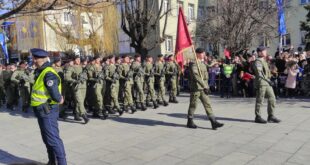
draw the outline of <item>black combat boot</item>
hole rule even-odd
[[[147,109],[147,108],[142,102],[141,105],[141,109],[142,111],[146,111]]]
[[[156,101],[153,101],[153,108],[156,109],[159,107]]]
[[[163,101],[163,104],[164,106],[168,106],[169,105],[167,101]]]
[[[269,115],[267,121],[270,123],[279,123],[282,121],[280,120],[274,116],[273,115]]]
[[[151,107],[152,106],[150,102],[151,101],[146,101],[146,105],[147,107]]]
[[[188,118],[187,125],[188,128],[196,129],[197,127],[198,126],[194,124],[196,123],[194,123],[192,118]]]
[[[27,113],[28,111],[28,106],[22,106],[22,112]]]
[[[260,116],[256,116],[255,121],[255,123],[264,124],[266,124],[268,122],[265,120]]]
[[[131,109],[133,115],[136,111],[136,109],[132,104]]]
[[[126,112],[128,112],[129,111],[128,106],[123,105],[125,106],[123,106],[123,111]]]
[[[110,107],[106,107],[107,110],[109,114],[116,114],[116,111],[112,110],[114,109]]]
[[[216,117],[212,116],[210,118],[209,116],[210,123],[211,121],[212,128],[213,130],[217,130],[217,128],[219,128],[225,125],[223,123],[219,123],[215,118]]]
[[[78,114],[76,113],[74,116],[74,120],[77,121],[82,121],[82,120]]]
[[[142,102],[141,104],[137,102],[136,103],[136,109],[142,109]]]
[[[59,118],[63,118],[61,119],[66,120],[68,116],[65,111],[66,110],[62,110],[59,114]]]
[[[178,103],[177,99],[175,98],[177,97],[173,97],[172,102],[173,103]]]
[[[171,96],[169,96],[169,102],[172,103],[173,101],[173,97]]]
[[[117,108],[117,113],[118,111],[120,117],[121,116],[123,115],[123,111],[119,108]]]
[[[159,100],[157,100],[158,105],[163,105],[163,101]]]
[[[89,122],[89,118],[88,118],[87,114],[83,114],[81,117],[83,118],[84,122],[84,124],[87,124]]]

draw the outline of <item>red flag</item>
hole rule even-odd
[[[225,48],[224,50],[224,54],[226,58],[230,59],[231,57],[230,51],[229,50]]]
[[[191,37],[189,33],[187,25],[183,11],[181,7],[179,7],[178,23],[177,28],[176,46],[175,52],[177,64],[178,62],[179,66],[181,66],[183,72],[184,64],[183,50],[184,51],[186,49],[191,47],[192,46],[192,42]]]

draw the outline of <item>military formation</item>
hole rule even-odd
[[[93,118],[107,119],[111,114],[121,116],[124,112],[133,114],[138,110],[145,111],[149,108],[157,109],[161,105],[167,107],[169,103],[178,103],[176,96],[177,94],[177,81],[180,71],[178,66],[174,61],[172,54],[165,59],[163,55],[158,55],[156,62],[152,56],[146,56],[143,62],[140,55],[131,56],[127,55],[120,57],[111,56],[102,58],[101,56],[97,56],[85,58],[80,56],[71,55],[69,59],[63,60],[55,57],[52,61],[52,66],[62,80],[62,94],[65,99],[65,103],[60,106],[60,118],[67,120],[71,110],[75,120],[84,122],[85,124],[89,122],[88,113],[92,114]],[[7,108],[13,110],[17,108],[19,97],[22,101],[22,111],[26,113],[29,109],[31,88],[34,82],[34,74],[35,66],[28,66],[26,62],[22,61],[18,65],[14,64],[1,67],[1,86],[0,99],[2,104],[6,104]],[[166,92],[170,94],[166,100]]]

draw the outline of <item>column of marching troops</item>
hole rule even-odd
[[[84,120],[85,125],[89,120],[87,114],[86,107],[90,113],[91,111],[94,118],[106,119],[111,114],[117,114],[120,116],[125,112],[135,113],[139,109],[143,111],[152,106],[155,110],[159,105],[168,106],[168,102],[178,103],[176,98],[177,92],[179,69],[178,65],[176,64],[172,55],[165,59],[163,55],[158,55],[155,62],[152,56],[146,56],[145,61],[141,61],[141,55],[136,55],[133,57],[126,55],[119,57],[111,56],[103,58],[97,56],[86,58],[71,55],[71,58],[63,64],[61,58],[55,58],[52,65],[62,79],[63,88],[62,93],[65,98],[65,103],[60,110],[60,117],[66,120],[69,107],[73,109],[74,120],[79,121]],[[31,87],[34,82],[34,66],[27,66],[27,62],[21,61],[18,66],[14,65],[1,66],[0,81],[0,98],[1,104],[6,104],[7,108],[13,110],[18,107],[19,97],[22,101],[22,111],[27,112],[29,108]],[[169,94],[169,100],[167,101],[165,97],[167,87]]]

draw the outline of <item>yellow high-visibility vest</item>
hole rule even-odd
[[[49,100],[51,100],[52,101],[48,104],[58,104],[58,103],[52,100],[50,95],[45,86],[44,82],[44,78],[46,74],[46,73],[51,72],[55,74],[58,78],[59,82],[58,87],[59,93],[61,93],[61,79],[56,71],[51,67],[46,67],[40,74],[36,80],[32,88],[31,97],[31,106],[33,106],[35,107],[45,103]]]

